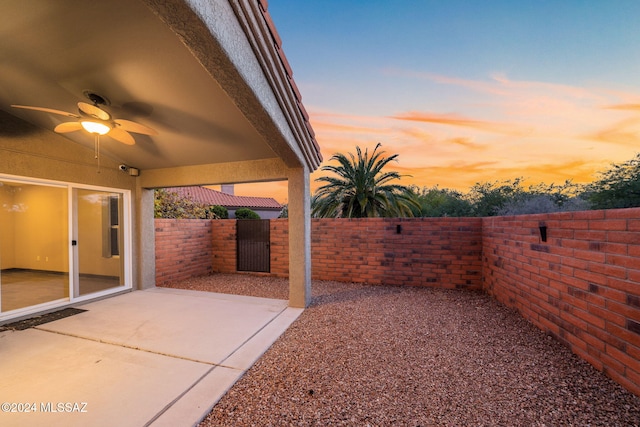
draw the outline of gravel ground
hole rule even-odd
[[[640,400],[575,356],[565,347],[524,320],[515,312],[502,306],[482,293],[421,288],[406,288],[313,281],[313,303],[220,401],[200,426],[280,426],[284,425],[415,426],[640,426]],[[287,280],[243,275],[215,275],[168,285],[172,287],[287,299]]]

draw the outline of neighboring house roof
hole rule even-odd
[[[282,205],[272,198],[260,197],[238,196],[227,194],[219,191],[197,186],[184,187],[166,188],[166,191],[175,193],[183,197],[189,198],[190,200],[208,205],[219,205],[228,208],[236,208],[245,207],[255,209],[261,209],[282,210]]]

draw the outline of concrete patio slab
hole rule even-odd
[[[0,332],[0,403],[6,402],[14,406],[3,405],[0,415],[0,425],[104,426],[188,426],[193,425],[206,415],[217,401],[301,313],[301,309],[287,308],[287,301],[159,288],[138,291],[83,305],[85,312],[26,330]]]

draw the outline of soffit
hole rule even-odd
[[[218,83],[174,33],[144,4],[136,0],[113,0],[102,2],[63,0],[31,0],[27,2],[3,2],[0,8],[0,55],[0,108],[26,121],[50,130],[58,124],[72,119],[57,115],[11,108],[11,104],[40,106],[76,113],[78,101],[87,102],[82,93],[89,90],[108,98],[112,104],[107,108],[114,117],[138,122],[158,130],[158,136],[133,135],[137,145],[127,146],[107,137],[101,137],[101,151],[114,159],[141,169],[151,169],[275,158],[276,154]],[[65,134],[67,138],[87,147],[93,147],[93,137],[82,131]]]

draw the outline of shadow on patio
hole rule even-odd
[[[157,288],[143,291],[136,291],[77,306],[87,311],[22,330],[6,327],[0,331],[0,396],[3,402],[0,422],[1,426],[43,425],[52,426],[186,426],[195,424],[206,415],[213,405],[299,315],[303,310],[286,307],[288,301],[175,289]]]

